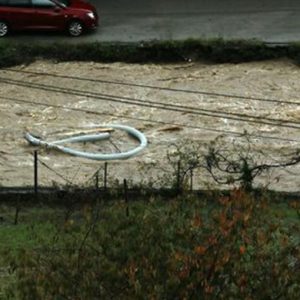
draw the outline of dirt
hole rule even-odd
[[[171,149],[173,144],[197,142],[204,147],[222,133],[201,129],[203,127],[214,130],[242,132],[246,131],[254,135],[260,135],[290,140],[277,140],[254,138],[250,139],[253,149],[267,152],[265,161],[281,160],[286,153],[296,151],[299,146],[299,129],[280,127],[264,124],[242,122],[224,117],[214,117],[125,104],[75,95],[71,95],[6,84],[0,80],[0,96],[29,101],[46,103],[49,107],[32,104],[27,104],[0,98],[0,134],[1,138],[0,159],[0,184],[4,186],[20,186],[31,185],[33,181],[33,148],[24,140],[24,132],[30,131],[48,140],[53,140],[67,134],[78,131],[89,130],[100,124],[118,123],[133,126],[144,132],[150,142],[147,149],[135,158],[125,161],[109,163],[109,174],[111,178],[121,180],[125,178],[131,179],[135,182],[152,180],[161,174],[163,169],[168,168],[167,159],[167,151]],[[300,69],[290,61],[281,60],[238,64],[215,64],[197,63],[154,65],[148,64],[144,65],[116,63],[112,64],[88,63],[58,63],[39,61],[27,66],[18,66],[13,69],[51,74],[74,76],[90,79],[114,81],[179,89],[202,91],[212,93],[226,94],[294,102],[298,104],[258,101],[230,97],[162,90],[126,85],[120,85],[22,73],[0,70],[0,78],[18,80],[60,87],[65,87],[87,92],[101,93],[144,100],[156,101],[167,104],[181,105],[238,114],[247,114],[264,118],[289,120],[295,123],[300,122]],[[54,172],[41,165],[39,172],[41,185],[65,184],[66,180],[78,185],[93,182],[88,180],[104,163],[65,155],[58,152],[42,149],[38,157],[51,168]],[[300,186],[299,165],[285,170],[276,170],[256,181],[256,185],[267,185],[273,189],[289,191],[298,191]],[[113,132],[113,143],[104,142],[91,144],[77,145],[80,149],[105,152],[122,151],[132,148],[137,143],[122,133]],[[194,181],[194,187],[203,187],[213,183],[202,170]],[[50,105],[57,105],[103,113],[98,115],[58,108]],[[232,144],[237,138],[233,136],[224,137],[224,143]],[[165,123],[154,123],[150,121],[159,121]],[[135,120],[143,119],[148,121]]]

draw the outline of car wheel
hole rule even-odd
[[[71,21],[68,26],[68,32],[71,36],[76,37],[81,36],[84,30],[83,24],[79,21],[75,20],[73,21]]]
[[[0,37],[3,37],[7,35],[9,31],[8,24],[6,22],[2,21],[0,21]]]

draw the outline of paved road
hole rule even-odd
[[[97,6],[101,19],[100,28],[94,33],[75,40],[78,41],[134,41],[156,39],[178,39],[207,37],[242,38],[255,38],[270,42],[286,42],[300,40],[300,0],[192,0],[93,0],[89,0]],[[19,34],[10,37],[10,39],[31,39],[38,40],[43,39],[51,41],[65,39],[65,35],[51,34],[33,34],[29,35]]]

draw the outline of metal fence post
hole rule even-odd
[[[124,197],[126,205],[126,215],[128,218],[129,214],[129,210],[128,195],[128,190],[127,181],[128,180],[124,179]]]
[[[191,167],[190,174],[190,191],[193,191],[193,170]]]
[[[104,167],[104,191],[107,191],[107,170],[108,164],[109,163],[105,162]]]
[[[99,188],[99,172],[98,169],[95,175],[95,187],[97,191]]]
[[[38,153],[36,149],[34,152],[34,191],[36,197],[38,193]]]
[[[181,162],[179,159],[177,166],[177,192],[180,193],[181,191],[181,173],[180,175],[181,171]]]
[[[19,213],[21,209],[19,204],[18,202],[16,208],[15,212],[14,225],[18,225],[19,215]],[[19,202],[19,199],[18,200]]]

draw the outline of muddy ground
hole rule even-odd
[[[236,64],[217,64],[195,63],[159,65],[81,63],[56,63],[39,61],[28,66],[18,66],[13,69],[61,75],[76,76],[87,79],[113,81],[179,89],[192,90],[259,98],[279,100],[284,102],[269,102],[221,96],[154,89],[143,87],[105,83],[0,70],[0,98],[0,118],[0,184],[4,186],[20,186],[31,185],[33,181],[33,148],[24,140],[24,132],[30,131],[50,141],[75,132],[88,130],[100,124],[117,123],[130,125],[143,131],[149,140],[149,144],[146,150],[132,160],[109,163],[109,175],[111,180],[127,178],[136,182],[153,180],[163,173],[162,169],[168,169],[167,151],[172,149],[173,144],[188,144],[192,141],[199,143],[202,149],[207,148],[206,144],[222,134],[213,130],[241,132],[246,130],[249,134],[279,138],[274,140],[266,138],[250,138],[252,150],[264,151],[265,155],[263,161],[268,163],[284,159],[286,154],[295,151],[299,148],[299,129],[237,121],[226,117],[228,113],[245,114],[272,119],[282,119],[291,121],[296,128],[300,119],[300,68],[289,61],[282,60]],[[104,163],[69,156],[53,151],[41,150],[39,156],[54,172],[41,165],[39,171],[41,184],[45,185],[73,183],[78,185],[93,184],[89,179]],[[79,90],[85,93],[92,92],[186,106],[225,112],[225,117],[214,117],[159,109],[90,98],[83,95],[71,95],[3,83],[2,79],[11,79]],[[275,170],[256,181],[256,185],[267,185],[273,189],[289,191],[298,191],[300,186],[300,165],[283,170]],[[125,150],[134,146],[135,142],[122,133],[114,132],[112,143],[107,142],[79,145],[75,146],[85,150],[108,152]],[[207,186],[214,183],[202,169],[194,180],[194,188]],[[57,105],[103,113],[98,115],[54,107],[50,105]],[[4,98],[18,99],[47,104],[49,107],[12,101]],[[233,136],[229,136],[224,139],[223,145],[231,145],[239,139]],[[152,123],[153,120],[171,124]]]

